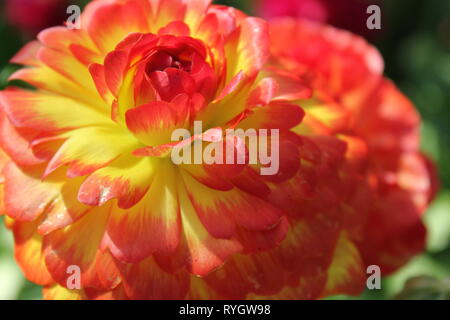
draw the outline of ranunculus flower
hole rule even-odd
[[[411,257],[424,249],[425,239],[425,230],[421,217],[437,190],[436,173],[431,162],[420,153],[419,146],[420,117],[412,104],[391,81],[383,77],[384,63],[377,50],[361,38],[344,31],[325,25],[307,21],[284,18],[275,20],[271,24],[271,47],[273,55],[273,64],[287,69],[299,76],[308,79],[315,92],[313,100],[306,105],[302,104],[306,114],[303,124],[310,132],[334,135],[347,142],[349,150],[354,149],[353,161],[361,159],[357,164],[370,190],[370,200],[367,204],[368,216],[358,244],[365,262],[369,265],[375,264],[380,266],[383,273],[388,274],[406,263]],[[351,197],[346,202],[360,201]]]
[[[365,288],[367,263],[374,261],[388,267],[397,267],[420,249],[421,235],[409,232],[411,226],[422,228],[417,211],[399,212],[401,202],[423,211],[430,195],[428,172],[416,149],[418,117],[406,99],[380,75],[381,58],[359,38],[325,27],[305,28],[306,34],[283,24],[272,26],[272,32],[283,32],[271,40],[267,23],[229,7],[210,5],[210,0],[97,0],[87,6],[81,18],[81,31],[57,27],[43,31],[11,60],[26,66],[10,77],[31,83],[37,90],[13,88],[0,92],[0,144],[3,150],[4,202],[7,226],[14,232],[16,259],[29,280],[44,286],[45,299],[215,299],[272,298],[313,299],[339,293],[358,294]],[[178,147],[198,143],[207,148],[215,143],[223,130],[234,128],[264,130],[279,129],[279,171],[274,175],[261,175],[262,163],[252,164],[250,142],[237,139],[230,141],[233,150],[246,143],[244,164],[175,164],[169,154]],[[181,128],[193,133],[196,121],[202,121],[203,133],[175,143],[170,134]],[[348,80],[342,70],[350,64],[362,69],[351,69],[355,77],[362,76],[367,68],[375,72],[365,81]],[[412,248],[379,243],[384,234],[404,245],[405,237],[420,244]],[[67,288],[75,267],[81,270],[81,289]],[[401,102],[393,114],[383,109],[393,101]],[[389,260],[394,252],[402,255],[400,263]],[[386,224],[388,214],[401,223]],[[370,109],[363,108],[365,99],[373,103]],[[360,110],[376,113],[368,119]],[[373,257],[367,255],[370,247],[376,249]],[[410,115],[399,120],[398,112]],[[301,61],[303,50],[309,61]]]
[[[345,29],[366,36],[372,36],[378,31],[374,30],[368,30],[366,26],[366,21],[369,16],[366,12],[369,5],[375,4],[380,5],[381,1],[371,0],[373,1],[363,0],[253,0],[255,4],[255,10],[257,14],[267,19],[279,17],[289,17],[300,18],[330,24],[339,28]]]
[[[56,25],[60,25],[67,18],[66,11],[67,7],[71,4],[69,1],[63,0],[5,0],[4,7],[6,18],[9,23],[17,27],[25,34],[33,36],[37,33],[45,28]]]

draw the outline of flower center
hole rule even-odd
[[[136,106],[148,103],[152,101],[163,101],[170,102],[180,94],[184,94],[190,99],[195,98],[197,104],[196,108],[200,108],[206,103],[212,100],[216,92],[218,81],[218,77],[213,69],[207,61],[207,51],[205,45],[199,40],[190,37],[160,36],[148,35],[143,37],[131,49],[134,54],[140,56],[137,69],[134,80],[134,90]]]
[[[166,71],[167,68],[173,68],[184,71],[190,73],[192,69],[192,61],[186,59],[182,59],[177,56],[165,51],[159,51],[150,56],[147,62],[146,69],[146,73],[149,74],[156,71]]]

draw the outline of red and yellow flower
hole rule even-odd
[[[269,24],[229,7],[211,5],[209,0],[99,0],[91,2],[82,14],[80,31],[57,27],[43,31],[11,60],[25,66],[10,77],[36,86],[36,90],[13,88],[0,92],[1,118],[0,144],[4,152],[4,209],[7,225],[15,233],[15,257],[28,279],[43,286],[45,299],[204,299],[279,298],[310,299],[338,293],[358,294],[364,287],[366,264],[378,263],[389,272],[422,249],[424,229],[419,219],[431,196],[428,167],[417,149],[419,119],[410,103],[381,74],[381,60],[375,51],[359,38],[329,28],[290,21]],[[169,155],[172,148],[171,133],[180,127],[192,131],[194,120],[203,122],[203,145],[212,143],[208,136],[209,129],[246,128],[280,130],[280,171],[274,176],[261,176],[257,164],[173,164]],[[67,290],[68,268],[74,264],[81,269],[81,290]]]
[[[310,132],[333,135],[347,142],[348,148],[357,151],[352,162],[360,156],[363,161],[358,164],[370,191],[370,199],[367,218],[358,246],[366,263],[379,265],[385,274],[392,272],[409,260],[413,255],[422,251],[425,243],[425,230],[421,217],[437,190],[436,174],[432,165],[419,151],[420,135],[420,118],[413,105],[396,87],[391,81],[383,77],[383,61],[378,52],[361,38],[353,35],[348,32],[308,21],[285,18],[276,20],[271,23],[271,47],[273,54],[273,64],[278,65],[306,79],[315,90],[314,97],[306,104],[302,104],[306,114],[303,124],[298,127]]]

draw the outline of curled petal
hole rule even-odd
[[[67,175],[70,177],[87,175],[103,167],[124,153],[130,152],[137,143],[134,139],[127,134],[113,127],[88,127],[70,131],[71,132],[60,136],[67,138],[49,162],[44,175],[45,177],[59,167],[64,165],[68,166]],[[90,141],[90,137],[96,137],[95,141]]]
[[[242,246],[235,239],[218,239],[214,238],[210,235],[202,224],[198,217],[194,207],[190,201],[184,186],[179,186],[179,192],[180,210],[186,244],[186,248],[189,256],[188,263],[188,268],[193,274],[202,276],[221,266],[229,256],[242,250]]]
[[[127,111],[126,116],[127,127],[143,142],[148,145],[154,146],[164,144],[171,141],[172,132],[177,128],[184,125],[189,113],[189,101],[186,96],[180,95],[174,103],[169,103],[161,101],[157,102],[156,101]]]
[[[60,284],[65,286],[71,274],[67,271],[70,266],[74,265],[80,268],[81,273],[80,277],[82,287],[88,286],[95,287],[102,289],[110,289],[116,285],[118,280],[118,274],[114,270],[114,265],[108,253],[99,251],[101,241],[103,237],[107,220],[109,216],[109,211],[106,207],[91,211],[78,221],[62,230],[55,231],[44,237],[43,250],[47,267],[54,280]]]
[[[78,193],[78,200],[86,205],[95,206],[100,206],[112,199],[117,198],[119,208],[129,208],[135,205],[146,193],[152,181],[157,166],[157,162],[148,158],[136,158],[130,155],[125,154],[114,161],[108,166],[100,169],[91,174],[82,184]]]
[[[164,271],[157,265],[152,257],[150,257],[142,261],[134,264],[124,264],[117,262],[118,268],[124,280],[123,284],[125,292],[130,299],[161,300],[176,300],[183,299],[188,292],[190,279],[189,274],[185,271],[181,271],[175,274],[171,274]]]
[[[173,252],[178,246],[181,229],[176,184],[174,173],[174,168],[166,165],[160,165],[149,189],[144,198],[135,206],[127,210],[114,210],[107,226],[107,236],[103,244],[109,248],[114,256],[119,260],[124,262],[133,263],[139,262],[154,252],[158,252],[166,254]]]
[[[45,260],[42,243],[43,241],[42,236],[37,233],[36,227],[40,222],[40,218],[38,220],[31,222],[14,221],[12,227],[15,240],[15,257],[24,272],[26,278],[40,285],[47,285],[52,284],[53,280],[45,264]]]

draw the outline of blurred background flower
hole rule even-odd
[[[314,20],[325,21],[339,27],[363,34],[379,48],[386,62],[386,73],[416,105],[423,119],[422,134],[422,150],[435,161],[439,170],[441,185],[441,191],[425,216],[425,222],[428,228],[427,251],[414,259],[405,267],[393,275],[383,279],[381,290],[368,290],[357,299],[410,299],[419,296],[426,298],[447,298],[448,280],[444,279],[450,275],[450,133],[449,129],[450,119],[450,1],[434,0],[425,1],[421,0],[372,1],[356,0],[265,0],[268,4],[263,4],[263,0],[223,0],[215,2],[234,6],[254,15],[261,14],[268,18],[281,15],[299,15]],[[18,68],[8,64],[8,60],[21,48],[27,38],[32,37],[40,28],[61,23],[61,19],[48,10],[62,10],[64,19],[66,6],[72,4],[84,4],[87,0],[3,0],[0,4],[0,41],[2,45],[0,52],[0,89],[7,85],[7,76]],[[11,233],[5,231],[2,222],[0,225],[0,299],[41,299],[41,289],[25,280],[13,259]],[[382,32],[366,30],[367,6],[375,3],[382,5]],[[34,9],[37,3],[54,2],[48,9]],[[9,14],[7,8],[14,1],[18,12],[14,15]],[[27,16],[42,22],[23,22],[22,18]],[[350,299],[339,295],[336,299]]]
[[[380,32],[376,31],[368,30],[365,23],[360,22],[365,21],[367,16],[366,12],[369,5],[374,4],[381,5],[381,1],[373,0],[254,0],[255,4],[255,10],[256,14],[268,19],[284,16],[298,17],[330,24],[339,28],[348,30],[367,37],[373,37]]]
[[[66,10],[70,2],[65,0],[5,0],[4,9],[5,17],[10,24],[15,27],[26,36],[33,36],[41,30],[47,27],[62,24],[66,18]]]

